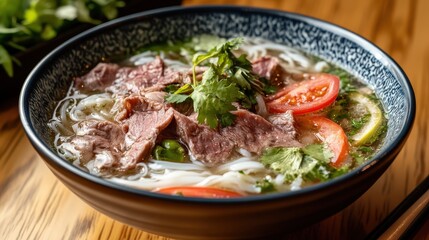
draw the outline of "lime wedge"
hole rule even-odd
[[[366,143],[370,140],[372,136],[377,133],[382,124],[383,118],[381,109],[371,99],[364,95],[359,93],[353,93],[350,95],[350,99],[358,104],[360,104],[365,107],[367,111],[370,115],[370,117],[367,123],[355,134],[350,137],[351,140],[353,140],[353,145],[361,145]]]

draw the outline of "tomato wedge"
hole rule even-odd
[[[312,131],[331,149],[334,154],[333,158],[331,160],[331,166],[338,168],[342,166],[344,162],[347,158],[349,151],[349,145],[347,137],[344,131],[341,126],[329,119],[324,117],[318,116],[314,116],[308,117],[297,118],[300,125]]]
[[[274,113],[282,113],[291,109],[294,114],[303,114],[312,112],[323,109],[333,103],[338,95],[339,91],[340,81],[338,77],[334,75],[325,73],[320,73],[318,74],[312,74],[309,80],[305,80],[288,86],[284,88],[272,96],[268,96],[266,105],[269,112]]]
[[[207,187],[185,186],[181,186],[179,187],[171,187],[163,188],[156,190],[155,191],[155,192],[172,195],[178,195],[188,197],[192,197],[213,198],[225,198],[240,197],[244,196],[240,194],[235,192],[221,189],[217,188]]]

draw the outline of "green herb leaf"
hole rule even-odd
[[[261,162],[269,167],[276,172],[284,175],[287,182],[293,182],[297,177],[301,177],[305,180],[310,181],[325,181],[345,172],[346,168],[338,170],[330,166],[329,164],[333,154],[326,146],[319,144],[313,144],[302,148],[294,147],[284,148],[280,147],[270,148],[265,150],[261,158]]]
[[[334,156],[333,152],[325,145],[319,144],[311,144],[302,148],[303,153],[321,162],[328,163],[330,163],[331,160]]]
[[[211,58],[216,57],[220,54],[227,54],[239,47],[237,46],[244,40],[241,38],[235,38],[233,39],[224,43],[220,44],[213,48],[205,54],[196,54],[193,59],[193,63],[195,66],[199,65],[203,62]]]
[[[166,98],[164,99],[168,102],[173,103],[180,103],[184,102],[191,97],[189,95],[179,94],[167,94]]]
[[[165,92],[172,94],[178,90],[180,86],[177,84],[169,84],[171,85],[167,85],[164,89]]]
[[[351,130],[348,134],[351,135],[353,135],[357,133],[369,120],[371,116],[370,114],[366,114],[361,117],[352,119],[350,121],[352,129]]]
[[[260,193],[266,193],[273,192],[277,191],[273,183],[267,179],[262,179],[264,180],[258,181],[256,183],[256,187],[260,188]]]
[[[340,93],[345,93],[352,92],[356,91],[356,89],[352,84],[352,80],[353,76],[349,73],[343,69],[335,66],[333,66],[325,72],[338,76],[340,79]]]
[[[303,159],[303,155],[300,148],[295,147],[287,148],[283,148],[277,147],[275,148],[270,148],[265,150],[261,158],[261,162],[266,165],[270,165],[270,168],[278,172],[282,173],[286,175],[293,174],[299,170]]]
[[[17,27],[13,28],[6,28],[2,26],[0,26],[0,34],[12,34],[20,32],[22,29]]]
[[[8,75],[8,76],[12,77],[13,75],[13,70],[12,59],[8,52],[6,50],[1,44],[0,46],[0,63],[3,67]]]
[[[232,104],[233,102],[237,101],[244,96],[235,83],[231,83],[225,79],[220,81],[207,81],[203,84],[198,85],[194,90],[190,96],[193,101],[194,110],[198,113],[198,122],[207,124],[212,128],[217,127],[219,120],[219,116],[221,116],[223,126],[232,124],[234,116],[229,112],[236,109]]]
[[[237,69],[232,80],[238,84],[236,85],[238,85],[244,89],[250,89],[251,87],[251,85],[249,81],[247,80],[249,79],[248,72],[247,70],[241,68],[237,68]]]

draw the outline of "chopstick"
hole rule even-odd
[[[391,212],[388,217],[367,236],[367,239],[409,239],[415,235],[427,219],[428,221],[429,211],[429,175]]]
[[[419,235],[420,233],[425,234],[427,239],[428,235],[428,228],[424,229],[422,228],[425,227],[429,222],[429,204],[426,204],[426,206],[414,220],[404,233],[402,234],[401,238],[404,239],[409,239],[413,238],[415,239],[419,239]],[[418,231],[423,229],[423,232]]]

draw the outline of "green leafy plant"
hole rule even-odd
[[[0,63],[10,78],[13,76],[13,67],[14,63],[19,64],[19,61],[13,57],[13,54],[20,51],[24,51],[35,44],[54,38],[63,30],[74,23],[81,22],[96,24],[100,23],[104,20],[109,20],[115,18],[118,13],[118,8],[123,7],[126,2],[119,0],[16,0],[12,1],[6,0],[0,0]]]

